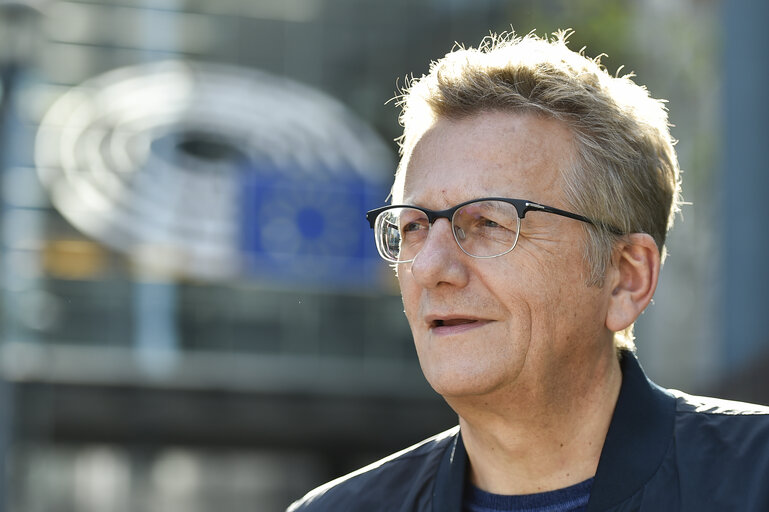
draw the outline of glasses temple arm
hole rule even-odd
[[[542,211],[566,217],[585,222],[599,228],[605,229],[615,235],[620,236],[625,234],[623,231],[610,224],[595,221],[587,217],[564,210],[558,208],[536,203],[526,202],[523,214],[524,217],[526,212],[531,210]]]

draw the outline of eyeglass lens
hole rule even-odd
[[[485,200],[471,203],[456,211],[452,220],[454,238],[464,252],[475,257],[492,257],[501,255],[512,250],[517,240],[519,225],[518,213],[513,205],[502,201]],[[378,218],[376,223],[377,243],[380,253],[385,259],[395,262],[405,262],[413,260],[422,248],[428,235],[430,225],[427,215],[417,208],[401,207],[384,211]]]

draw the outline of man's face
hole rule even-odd
[[[489,393],[505,387],[534,394],[555,390],[582,368],[581,364],[611,341],[612,334],[605,326],[609,290],[585,285],[587,268],[583,258],[584,231],[580,221],[540,212],[529,212],[523,221],[517,246],[511,253],[492,259],[475,259],[463,253],[454,240],[448,220],[439,218],[432,226],[426,243],[413,262],[397,266],[406,315],[411,326],[422,370],[433,387],[446,398]],[[566,209],[561,174],[575,158],[570,130],[560,122],[531,115],[495,112],[478,114],[461,120],[438,120],[418,141],[407,167],[401,202],[433,209],[444,209],[470,199],[492,196],[520,198]]]

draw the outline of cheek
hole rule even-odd
[[[530,295],[534,336],[538,338],[547,339],[554,349],[562,343],[568,346],[577,340],[582,340],[594,336],[596,329],[603,325],[601,317],[601,289],[587,285],[584,273],[580,272],[581,267],[573,262],[562,261],[560,267],[543,268],[542,277],[537,284],[531,283],[538,291]]]
[[[534,258],[504,260],[500,259],[499,264],[489,268],[483,274],[481,279],[485,286],[506,309],[513,311],[525,305],[532,305],[547,302],[546,296],[550,282],[548,277],[549,271],[544,270]]]
[[[542,285],[536,279],[532,279],[533,270],[530,266],[499,257],[498,261],[490,260],[485,260],[486,268],[477,274],[483,293],[477,294],[477,298],[482,301],[483,307],[494,313],[496,317],[503,320],[502,326],[508,331],[506,335],[510,338],[514,338],[516,343],[520,343],[523,338],[528,339],[532,329],[533,316],[541,312],[543,304],[547,304],[547,300],[541,295]],[[497,264],[491,266],[492,261]]]
[[[509,327],[516,339],[526,338],[541,339],[549,339],[565,311],[564,293],[568,293],[557,266],[543,265],[543,261],[533,257],[526,261],[517,261],[513,264],[506,264],[487,276],[488,288],[494,291],[494,295],[509,316]]]

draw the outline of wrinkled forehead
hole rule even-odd
[[[392,204],[412,203],[426,197],[449,205],[484,196],[524,197],[542,202],[560,199],[561,191],[562,171],[571,167],[575,154],[571,129],[561,121],[528,113],[491,111],[456,119],[439,118],[418,135],[413,134],[409,147],[405,145],[392,190]],[[441,205],[422,205],[435,208]]]

